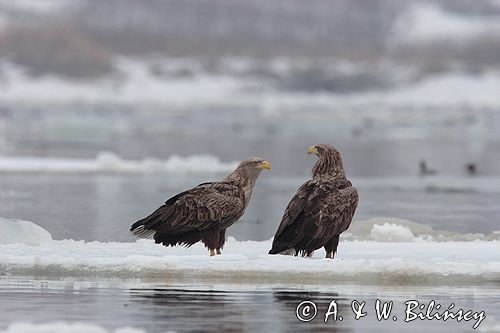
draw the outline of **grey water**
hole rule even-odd
[[[399,332],[403,330],[435,332],[444,331],[471,332],[476,320],[461,321],[416,320],[405,322],[406,301],[415,300],[426,306],[433,300],[445,309],[453,303],[455,311],[462,309],[485,314],[486,318],[479,324],[479,328],[491,327],[498,319],[499,299],[495,289],[487,286],[481,287],[399,287],[338,285],[316,286],[260,285],[255,286],[210,284],[189,285],[154,281],[75,281],[34,279],[28,278],[0,278],[0,329],[5,329],[10,322],[22,322],[41,323],[57,321],[88,322],[110,329],[126,326],[141,328],[149,332],[305,332]],[[309,322],[299,321],[296,313],[297,307],[303,301],[315,302],[316,316]],[[378,321],[374,307],[378,298],[382,302],[393,302],[393,309],[388,319]],[[352,307],[352,301],[367,302],[362,310],[368,314],[356,320]],[[330,315],[328,322],[324,322],[325,315],[332,301],[337,305],[337,316]],[[302,315],[300,310],[299,315],[303,320],[312,318]]]
[[[134,240],[128,231],[131,224],[150,213],[170,197],[185,189],[208,180],[220,178],[224,175],[75,175],[0,175],[0,216],[23,219],[33,221],[49,231],[55,239],[71,239],[91,241],[111,241],[128,242]],[[436,229],[465,233],[489,233],[500,229],[500,204],[500,192],[483,192],[467,188],[406,187],[403,177],[400,184],[392,182],[387,184],[382,180],[373,182],[369,179],[353,177],[352,181],[359,191],[361,198],[354,222],[372,217],[399,217],[430,226]],[[306,177],[275,178],[270,172],[262,174],[256,185],[247,211],[240,221],[229,229],[229,235],[239,240],[268,240],[273,236],[286,205]]]
[[[291,103],[284,106],[267,105],[265,101],[258,100],[248,105],[233,103],[177,106],[173,105],[129,105],[94,103],[72,103],[59,105],[13,106],[0,104],[0,155],[93,158],[101,151],[111,151],[131,160],[149,157],[166,158],[174,154],[185,156],[204,153],[212,154],[224,161],[240,160],[252,156],[260,156],[269,160],[273,166],[274,177],[307,176],[313,162],[304,154],[309,145],[325,142],[335,145],[341,152],[349,175],[365,177],[415,176],[419,171],[419,162],[423,160],[440,175],[465,176],[465,164],[475,163],[479,174],[487,176],[500,176],[500,113],[497,109],[478,107],[393,107],[385,105],[367,106],[297,104]]]

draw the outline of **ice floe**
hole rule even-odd
[[[38,245],[44,242],[52,241],[52,236],[48,231],[37,225],[32,222],[14,219],[8,219],[0,217],[0,244],[6,245],[9,244],[20,243],[28,245]]]
[[[215,156],[208,154],[193,155],[185,157],[173,155],[166,159],[151,158],[147,158],[140,160],[134,160],[124,159],[118,155],[110,152],[102,152],[97,155],[95,159],[83,159],[40,157],[22,157],[0,156],[0,172],[35,173],[136,173],[184,173],[211,172],[213,173],[230,171],[236,167],[237,162],[222,162]]]
[[[6,227],[6,220],[0,226],[9,232],[17,231],[15,237],[24,243],[9,241],[5,244],[0,244],[0,275],[19,276],[75,277],[98,278],[158,278],[170,280],[202,280],[255,283],[259,282],[292,283],[358,283],[377,284],[381,283],[402,284],[480,284],[500,281],[500,241],[446,242],[435,242],[419,238],[419,242],[413,242],[409,236],[414,234],[410,227],[393,223],[373,224],[369,233],[380,241],[342,241],[335,260],[324,259],[324,250],[318,250],[312,258],[278,255],[272,256],[267,254],[272,241],[238,241],[230,236],[221,256],[210,257],[201,243],[187,249],[182,247],[168,248],[154,244],[152,240],[142,240],[132,243],[104,242],[89,242],[70,240],[50,240],[46,233],[40,233],[39,245],[28,244],[23,236],[39,229],[34,224],[24,230],[21,225]]]
[[[76,333],[145,333],[145,330],[127,327],[123,327],[112,330],[109,330],[97,324],[80,322],[49,322],[45,323],[11,323],[5,330],[1,330],[0,333],[65,333],[69,332]]]
[[[400,241],[404,242],[413,241],[415,237],[409,228],[405,226],[398,225],[398,224],[385,223],[381,225],[377,224],[373,225],[372,229],[370,233],[371,237],[376,241],[383,242],[391,242]]]
[[[496,15],[473,16],[460,15],[450,12],[435,4],[424,2],[419,2],[412,5],[401,15],[396,20],[395,28],[397,37],[403,43],[419,42],[448,39],[463,41],[465,39],[474,37],[483,34],[498,34],[500,24]]]
[[[437,230],[427,225],[399,218],[389,217],[375,217],[365,220],[357,220],[352,223],[350,227],[342,236],[343,239],[350,240],[363,240],[385,242],[409,242],[430,241],[437,242],[460,241],[487,241],[500,240],[500,232],[496,231],[488,234],[480,233],[462,233],[443,230]]]

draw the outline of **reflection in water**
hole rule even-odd
[[[245,312],[241,305],[231,299],[231,295],[222,291],[190,290],[173,289],[132,289],[130,292],[131,300],[135,303],[134,307],[139,308],[141,313],[149,313],[150,317],[150,324],[154,326],[158,325],[170,330],[177,331],[220,332],[240,332],[244,331],[244,326]]]
[[[350,312],[350,301],[341,297],[335,292],[327,293],[304,291],[287,291],[283,290],[263,291],[230,291],[208,290],[166,289],[130,289],[130,297],[135,307],[141,314],[149,322],[144,326],[156,330],[161,328],[182,332],[186,331],[207,332],[287,332],[350,332],[349,323],[333,322],[324,323],[324,316],[331,301],[336,300],[339,314]],[[296,316],[297,305],[305,300],[313,300],[317,306],[318,312],[316,318],[310,322],[300,322]]]

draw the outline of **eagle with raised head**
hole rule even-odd
[[[308,148],[308,154],[316,154],[318,159],[312,170],[313,177],[302,185],[293,197],[285,210],[282,220],[274,237],[272,248],[268,254],[292,253],[310,256],[317,249],[324,247],[326,251],[326,258],[333,259],[338,247],[340,234],[349,227],[358,204],[358,192],[346,177],[340,153],[332,146],[328,144],[319,144]]]
[[[209,249],[211,255],[220,254],[225,242],[225,233],[227,228],[235,223],[243,214],[249,202],[255,182],[263,169],[270,170],[270,163],[262,159],[254,157],[241,162],[233,172],[220,181],[203,183],[195,187],[180,193],[170,198],[161,207],[145,218],[138,221],[132,225],[130,230],[133,235],[142,238],[149,238],[153,236],[155,243],[167,246],[184,245],[188,247],[200,241]]]

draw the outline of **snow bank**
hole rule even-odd
[[[7,219],[0,217],[0,243],[5,245],[9,244],[20,243],[28,245],[39,245],[45,242],[52,241],[52,237],[50,233],[41,227],[31,222],[27,221],[12,219]]]
[[[37,324],[31,323],[13,323],[8,326],[6,330],[0,331],[0,333],[67,333],[69,332],[76,333],[145,333],[145,330],[126,327],[120,328],[113,330],[108,330],[103,327],[96,324],[88,323],[79,323],[57,322],[49,322],[47,323],[41,323]]]
[[[173,155],[165,160],[153,158],[148,158],[140,160],[126,160],[115,154],[110,152],[102,152],[94,159],[45,158],[43,157],[12,157],[6,156],[0,157],[0,172],[39,173],[159,173],[164,172],[168,173],[225,172],[230,171],[236,167],[237,162],[222,163],[217,157],[207,154],[203,154],[184,157]]]
[[[35,247],[22,244],[0,245],[0,274],[26,276],[116,278],[154,278],[195,281],[199,280],[255,283],[348,283],[432,284],[479,284],[500,280],[500,241],[456,242],[439,243],[435,242],[393,243],[366,241],[342,241],[335,260],[323,259],[324,251],[318,250],[312,258],[306,258],[278,255],[266,255],[271,246],[271,241],[257,242],[251,241],[241,242],[229,237],[222,256],[209,257],[206,249],[200,243],[187,249],[181,247],[167,248],[155,244],[149,240],[141,240],[134,243],[112,243],[66,240],[47,242]]]

